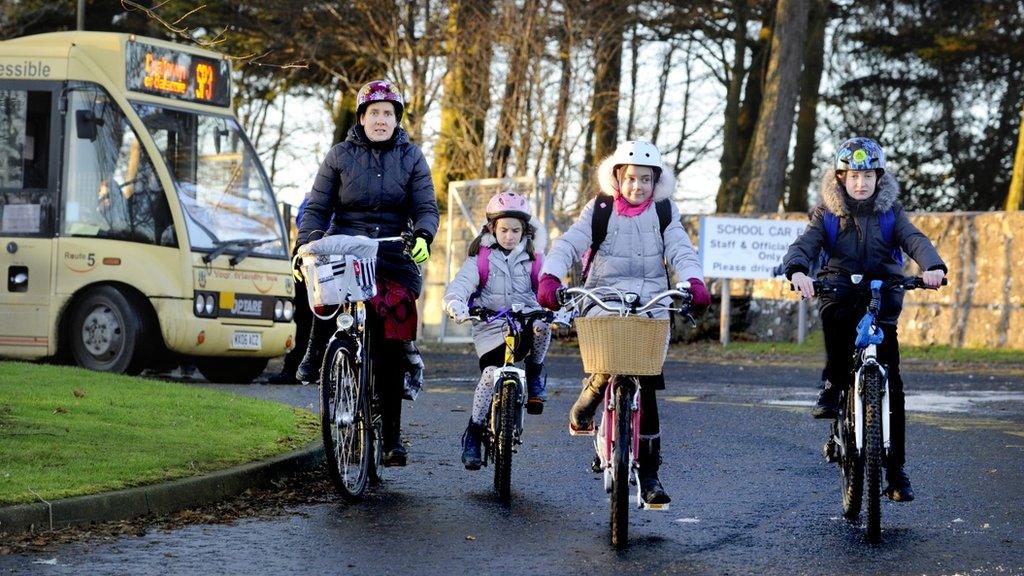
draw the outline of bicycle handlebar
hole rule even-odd
[[[937,290],[939,287],[932,287],[925,284],[922,277],[918,276],[912,276],[900,279],[885,281],[883,284],[883,289],[894,288],[894,287],[906,290],[922,289],[933,290]],[[841,286],[837,281],[822,279],[816,279],[812,281],[815,294],[836,292]],[[861,283],[864,281],[853,283],[851,279],[851,285],[853,289],[859,291],[870,292],[871,288],[869,283]],[[944,277],[941,282],[941,286],[948,286],[948,278]],[[790,282],[790,291],[795,291],[796,287]]]
[[[601,289],[590,290],[580,287],[560,288],[557,294],[559,304],[564,306],[570,295],[578,295],[588,298],[596,305],[606,311],[621,314],[639,314],[653,310],[657,311],[666,310],[684,311],[692,299],[692,295],[688,292],[688,286],[684,286],[685,292],[675,289],[669,289],[655,295],[646,304],[638,305],[636,301],[629,302],[629,295],[638,298],[636,294],[624,294],[616,290],[614,294],[620,303],[619,307],[612,307],[596,293]],[[677,297],[683,301],[683,309],[677,309],[670,306],[658,306],[661,300],[671,297]]]

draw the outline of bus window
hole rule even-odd
[[[155,172],[153,164],[124,114],[105,92],[93,86],[73,89],[69,94],[66,133],[66,185],[63,197],[62,231],[65,235],[98,237],[169,246],[178,246],[166,197]]]
[[[51,91],[19,90],[0,90],[0,235],[51,236],[52,198],[49,173],[50,161],[52,95]]]

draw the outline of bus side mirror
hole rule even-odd
[[[91,141],[95,141],[97,136],[97,126],[103,122],[97,119],[92,110],[75,110],[75,116],[77,137],[80,139],[87,139]]]

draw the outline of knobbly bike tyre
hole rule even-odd
[[[865,461],[864,465],[867,489],[867,507],[866,530],[867,540],[871,543],[879,543],[881,536],[881,471],[883,455],[882,434],[881,387],[881,374],[876,370],[869,370],[864,373],[865,441]]]
[[[511,493],[511,478],[513,443],[513,438],[515,427],[516,390],[517,386],[515,381],[506,379],[501,383],[500,396],[496,407],[497,411],[498,428],[496,432],[496,450],[494,472],[494,483],[499,499],[506,504],[510,503]]]
[[[863,460],[856,448],[853,417],[854,411],[854,400],[852,392],[844,393],[843,410],[836,425],[842,428],[842,450],[838,464],[841,476],[842,501],[844,517],[849,520],[855,520],[859,518],[862,505],[864,472],[863,465]]]
[[[371,438],[369,407],[361,372],[356,364],[352,346],[339,339],[334,339],[325,354],[319,382],[320,412],[325,458],[330,478],[340,496],[347,501],[357,501],[362,498],[370,474]],[[351,423],[339,422],[337,417],[338,409],[351,408]]]
[[[612,449],[612,488],[610,502],[611,545],[616,548],[624,548],[628,541],[629,493],[630,452],[632,441],[632,414],[630,408],[631,394],[626,386],[616,386],[614,399],[615,433]]]

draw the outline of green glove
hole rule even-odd
[[[424,264],[429,258],[429,250],[428,245],[425,239],[421,237],[417,237],[410,253],[413,260],[416,264]]]

